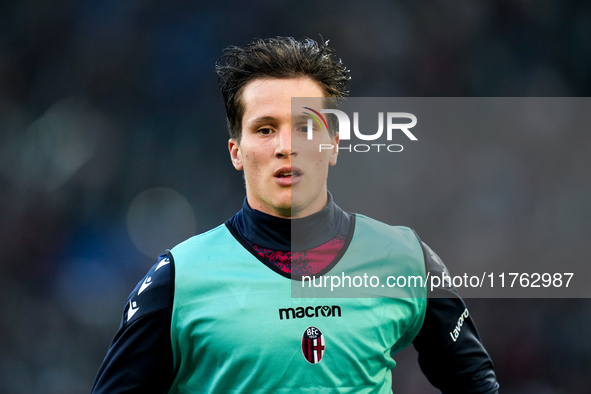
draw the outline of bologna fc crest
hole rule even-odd
[[[321,331],[317,328],[313,326],[309,326],[304,332],[302,338],[302,351],[304,356],[309,363],[315,364],[320,362],[323,356],[325,348],[325,344],[324,337]]]

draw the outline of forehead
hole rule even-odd
[[[297,78],[257,78],[250,81],[244,86],[241,99],[244,106],[244,111],[243,122],[253,118],[267,116],[274,116],[274,113],[280,113],[285,116],[291,114],[291,97],[325,97],[324,91],[320,83],[307,77],[299,77]]]

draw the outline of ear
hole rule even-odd
[[[333,146],[329,162],[329,164],[333,166],[336,165],[337,161],[338,151],[338,146],[340,139],[338,131],[333,138],[332,136],[332,144]]]
[[[240,170],[239,171],[243,169],[243,164],[242,164],[240,148],[239,144],[235,139],[231,138],[228,143],[228,146],[232,162],[236,170]]]

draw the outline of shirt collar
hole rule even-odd
[[[289,219],[273,216],[251,208],[245,197],[242,209],[229,220],[230,224],[244,239],[258,246],[268,249],[287,251],[295,251],[308,250],[321,245],[331,240],[338,234],[347,235],[350,223],[350,216],[334,203],[332,195],[328,192],[328,201],[323,209],[313,214],[303,218]]]

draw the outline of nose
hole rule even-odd
[[[292,156],[296,154],[294,150],[292,150],[292,135],[290,127],[285,127],[278,131],[276,139],[277,143],[276,144],[276,157],[281,158],[286,158]]]

